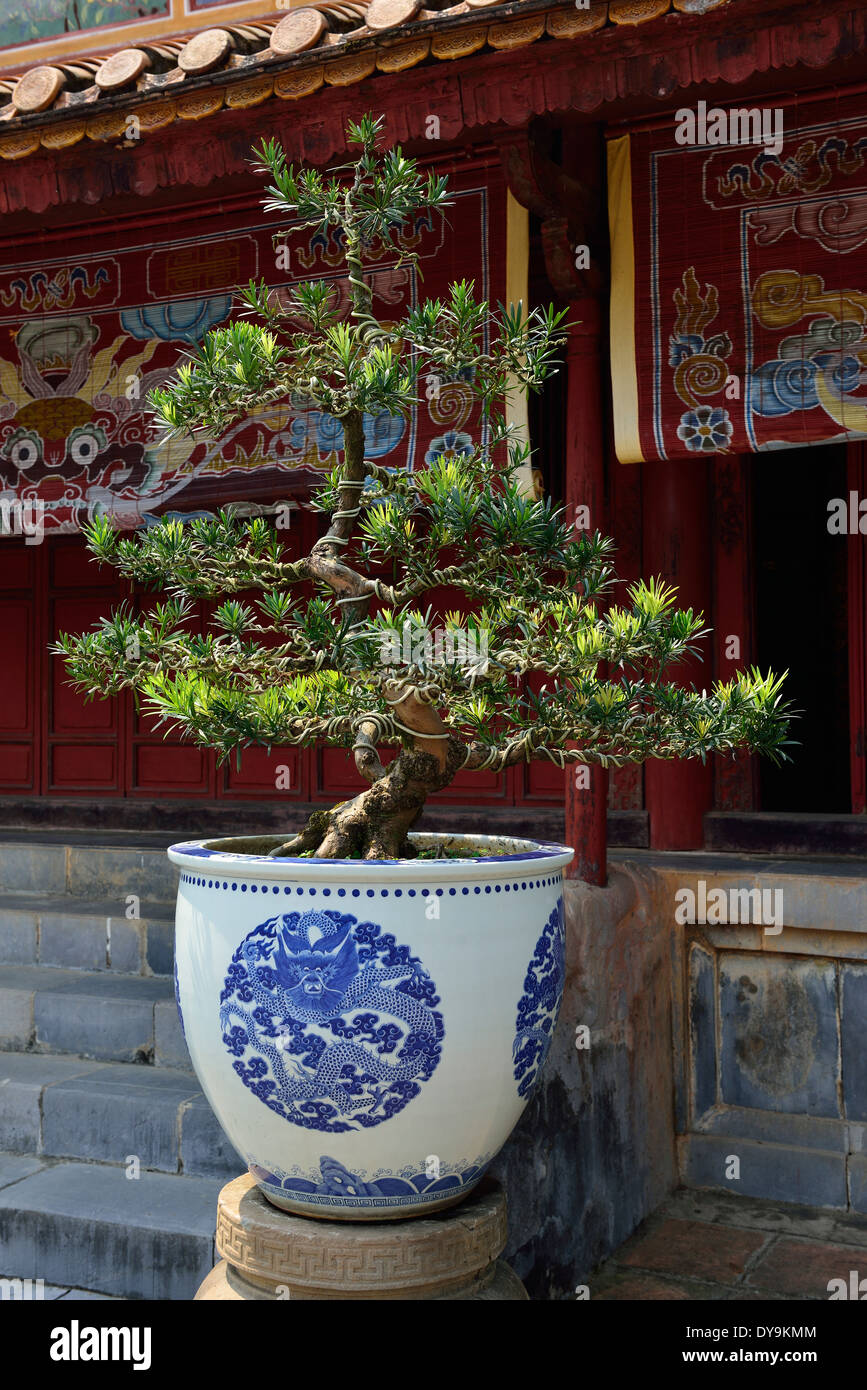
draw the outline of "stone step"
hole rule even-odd
[[[169,902],[146,902],[133,895],[129,902],[113,898],[88,900],[67,894],[39,895],[24,893],[0,893],[0,965],[37,965],[138,975],[172,975],[173,967],[174,905]]]
[[[49,1158],[72,1158],[168,1173],[231,1179],[247,1167],[225,1136],[193,1074],[179,1069],[146,1067],[130,1063],[108,1064],[78,1057],[0,1051],[0,1151]]]
[[[158,902],[174,902],[177,883],[177,871],[168,859],[164,847],[137,847],[127,844],[100,844],[98,832],[92,838],[76,836],[74,842],[65,843],[51,836],[41,840],[34,834],[25,839],[0,837],[0,893],[47,895],[65,894],[89,900],[111,900],[116,904],[115,913],[123,917],[125,904],[130,895]]]
[[[71,1054],[101,1061],[135,1062],[190,1069],[190,1062],[179,1024],[172,980],[88,972],[44,966],[4,966],[0,966],[0,1048],[7,1051]]]
[[[47,1284],[43,1281],[24,1279],[0,1274],[0,1300],[7,1301],[123,1301],[116,1296],[78,1288],[73,1288]]]
[[[0,1249],[6,1277],[44,1280],[46,1285],[86,1289],[126,1299],[189,1300],[213,1265],[216,1204],[223,1179],[142,1171],[137,1179],[129,1179],[124,1168],[92,1163],[48,1162],[37,1157],[0,1154]]]

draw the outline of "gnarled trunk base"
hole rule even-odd
[[[320,858],[398,859],[416,857],[416,851],[406,836],[421,814],[427,796],[449,784],[463,761],[464,749],[456,740],[450,739],[444,763],[426,751],[404,750],[390,763],[382,776],[355,798],[329,809],[324,808],[313,813],[302,831],[292,839],[271,851],[270,857],[307,853]]]

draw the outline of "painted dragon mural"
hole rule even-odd
[[[109,248],[0,268],[0,500],[37,505],[44,514],[44,531],[74,531],[97,514],[110,514],[123,530],[149,523],[168,506],[197,507],[180,496],[195,482],[211,506],[248,497],[251,473],[280,490],[287,474],[308,475],[334,467],[342,441],[341,425],[294,396],[232,426],[220,440],[159,438],[146,407],[149,390],[166,382],[209,329],[230,319],[236,286],[263,275],[281,300],[294,280],[316,274],[331,281],[337,308],[350,308],[342,254],[331,233],[287,234],[289,272],[274,267],[273,226],[230,225],[205,234],[178,221],[170,239],[124,245],[114,236]],[[452,381],[402,419],[382,414],[364,420],[368,455],[391,466],[412,468],[417,458],[472,448],[471,395],[464,382]],[[489,189],[471,189],[458,202],[452,218],[463,231],[463,270],[474,267],[480,291],[490,293],[488,267]],[[416,266],[396,264],[372,247],[368,274],[380,322],[397,318],[418,295]],[[405,229],[406,248],[418,253],[434,291],[459,269],[443,251],[442,231],[425,222]]]

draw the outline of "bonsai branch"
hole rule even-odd
[[[385,768],[380,759],[374,741],[378,728],[378,720],[365,720],[359,727],[356,734],[356,741],[353,747],[354,758],[357,770],[368,782],[373,783],[384,775]]]

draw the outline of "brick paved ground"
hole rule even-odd
[[[837,1216],[827,1210],[738,1197],[725,1193],[679,1190],[587,1281],[591,1300],[692,1300],[735,1301],[829,1299],[828,1281],[841,1278],[848,1283],[853,1269],[864,1282],[862,1295],[867,1294],[867,1217]]]

